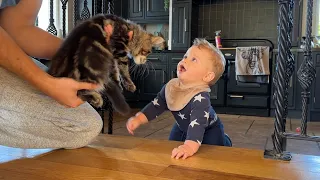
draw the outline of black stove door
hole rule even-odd
[[[268,94],[271,80],[273,79],[270,76],[269,84],[251,83],[246,83],[238,82],[236,79],[235,61],[233,60],[228,62],[230,63],[229,79],[227,85],[227,93],[242,93],[240,94],[247,93],[254,95],[255,94],[259,94],[263,95]]]

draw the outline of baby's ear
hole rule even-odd
[[[208,72],[206,76],[205,74],[205,77],[203,79],[205,82],[210,83],[215,77],[215,73],[213,72]]]
[[[128,34],[130,42],[131,41],[133,36],[133,31],[129,31]]]
[[[158,36],[153,36],[152,34],[151,39],[151,41],[154,47],[155,46],[159,46],[160,45],[165,41],[162,37]]]

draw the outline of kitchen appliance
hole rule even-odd
[[[243,83],[236,81],[235,63],[236,51],[236,47],[264,46],[270,46],[269,62],[269,66],[271,71],[274,45],[270,40],[266,39],[222,39],[222,48],[220,48],[221,52],[223,53],[226,60],[226,69],[225,74],[222,78],[224,82],[224,92],[220,92],[220,96],[224,96],[224,102],[223,107],[219,107],[217,112],[222,113],[244,115],[265,116],[269,116],[270,110],[271,90],[271,86],[272,76],[270,73],[270,81],[268,84],[252,83]],[[214,44],[216,40],[210,40],[209,42]]]

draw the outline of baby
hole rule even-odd
[[[211,105],[210,98],[210,87],[216,83],[223,73],[225,68],[225,59],[221,52],[206,40],[198,38],[194,40],[193,46],[189,48],[182,60],[177,64],[177,74],[178,78],[174,78],[167,83],[158,94],[156,98],[133,117],[128,120],[127,127],[128,132],[133,135],[133,131],[141,125],[146,123],[154,119],[162,113],[167,110],[171,111],[176,121],[170,133],[169,140],[184,141],[183,145],[173,149],[172,153],[172,157],[177,159],[181,158],[185,159],[197,152],[201,144],[220,145],[222,146],[229,145],[224,133],[223,125]]]

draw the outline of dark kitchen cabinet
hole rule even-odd
[[[320,68],[318,65],[316,68],[316,78],[314,82],[313,97],[313,99],[311,101],[313,105],[313,109],[320,110]],[[319,119],[320,121],[320,118]]]
[[[164,9],[164,0],[129,0],[129,9],[130,13],[128,18],[138,23],[147,23],[151,21],[158,22],[168,22],[169,20],[169,9]]]
[[[198,36],[198,19],[199,9],[198,2],[189,0],[191,1],[174,1],[172,7],[172,50],[185,50],[189,48],[194,38]]]
[[[300,83],[298,79],[298,74],[297,73],[300,67],[304,60],[304,53],[299,49],[297,50],[293,50],[293,54],[295,59],[295,70],[293,74],[292,79],[289,84],[288,107],[288,117],[301,119],[302,102],[302,98],[301,95],[302,89]],[[311,92],[310,98],[309,105],[308,119],[311,121],[320,121],[320,95],[316,92],[320,92],[320,52],[315,50],[313,50],[312,57],[316,71],[316,78],[313,82],[310,90]],[[271,101],[271,106],[272,110],[271,112],[271,116],[275,115],[274,111],[275,107],[273,99]],[[275,62],[278,53],[276,52],[275,54],[274,61]],[[275,71],[275,63],[274,63],[274,67],[272,68],[273,72],[274,75]],[[274,91],[274,86],[272,81],[272,94]]]
[[[211,103],[214,107],[219,106],[225,106],[225,102],[226,96],[225,98],[226,87],[226,83],[225,78],[224,80],[222,76],[217,82],[215,85],[211,86],[211,87],[210,97]]]
[[[143,0],[129,0],[129,18],[132,19],[143,19],[144,17],[144,11]]]
[[[316,71],[316,77],[314,81],[313,80],[312,91],[312,95],[310,101],[311,106],[310,117],[310,121],[320,121],[320,83],[320,53],[319,51],[317,52],[313,52],[313,56],[312,56]]]
[[[189,26],[191,21],[189,17],[190,5],[190,3],[181,3],[177,4],[173,5],[172,15],[173,13],[172,20],[172,49],[187,49],[190,45],[190,40],[191,42],[190,35],[190,30]]]
[[[164,0],[145,0],[146,2],[146,18],[160,17],[169,19],[169,9],[165,9],[164,6]]]
[[[298,65],[298,54],[297,52],[293,52],[294,58],[296,63],[295,64],[295,70],[289,81],[289,85],[288,92],[289,90],[288,99],[288,109],[295,109],[295,95],[296,95],[295,91],[297,82],[296,73]],[[275,52],[273,58],[272,69],[272,78],[270,78],[271,88],[271,108],[275,108],[275,105],[273,97],[275,90],[275,86],[273,80],[274,75],[275,77],[276,71],[276,64],[278,56],[278,52]]]
[[[169,79],[170,81],[173,78],[177,78],[177,66],[179,62],[180,61],[182,60],[185,53],[171,53],[169,54],[168,52],[168,69],[170,74]]]
[[[140,79],[140,91],[139,100],[144,101],[150,101],[154,99],[160,91],[165,84],[167,83],[168,79],[167,63],[166,59],[166,55],[162,53],[156,53],[155,54],[151,54],[148,58],[149,64],[153,64],[152,65],[148,65],[148,69],[141,75]]]

